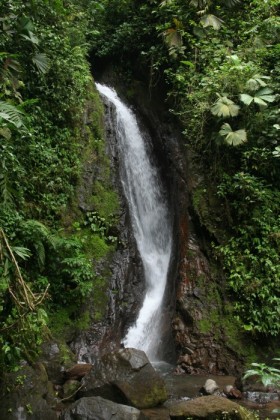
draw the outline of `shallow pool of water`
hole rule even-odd
[[[214,379],[222,392],[226,385],[234,385],[235,380],[235,376],[197,375],[188,375],[186,374],[178,375],[174,373],[175,367],[165,362],[159,362],[157,363],[153,363],[154,368],[161,373],[165,381],[169,397],[172,400],[192,398],[200,396],[199,391],[205,383],[207,379]],[[276,408],[280,410],[280,400],[264,404],[258,404],[245,399],[241,400],[233,400],[241,405],[258,413],[261,419],[280,419],[280,414],[272,414],[272,410]],[[162,411],[158,418],[155,410],[151,418],[155,419],[160,419],[160,415],[163,415],[162,419],[169,418],[164,416]]]

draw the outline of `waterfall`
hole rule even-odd
[[[157,354],[161,338],[161,313],[171,252],[172,237],[171,230],[171,225],[168,214],[168,208],[163,188],[157,172],[157,168],[153,165],[149,156],[148,143],[145,136],[141,133],[134,113],[119,98],[114,90],[106,86],[96,83],[99,93],[114,107],[116,121],[115,132],[120,164],[120,175],[125,196],[128,202],[133,231],[144,269],[146,290],[143,304],[135,324],[130,327],[123,341],[124,347],[133,347],[145,351],[150,360],[155,361],[159,358]]]

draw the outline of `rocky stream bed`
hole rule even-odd
[[[180,374],[173,366],[163,363],[152,365],[143,351],[132,349],[121,349],[104,355],[94,364],[73,364],[72,360],[61,359],[61,351],[56,343],[52,343],[49,360],[43,360],[31,366],[24,364],[20,371],[8,374],[2,380],[0,403],[0,420],[52,420],[56,419],[67,420],[126,420],[147,419],[156,420],[179,419],[254,419],[277,418],[277,415],[270,414],[273,408],[280,408],[279,394],[274,392],[263,392],[255,385],[256,390],[252,392],[253,384],[243,384],[243,392],[235,387],[236,378],[232,376],[208,376]]]

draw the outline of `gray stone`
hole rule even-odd
[[[50,381],[51,381],[55,384],[62,384],[65,380],[65,370],[72,366],[76,361],[75,355],[71,351],[66,344],[62,343],[52,340],[46,340],[42,345],[42,350],[40,356],[40,360],[44,365],[48,375]]]
[[[207,379],[203,387],[203,389],[206,395],[213,395],[215,392],[219,390],[219,386],[217,385],[216,381],[215,381],[211,379]]]
[[[61,419],[64,420],[112,420],[110,419],[119,420],[143,420],[148,419],[138,409],[129,406],[118,404],[100,397],[89,397],[87,398],[82,398],[73,404],[62,414]]]
[[[15,419],[34,420],[57,420],[56,412],[48,406],[46,399],[48,399],[48,378],[44,366],[39,363],[32,367],[28,365],[22,367],[19,371],[6,374],[2,377],[0,403],[0,419],[11,420]]]
[[[143,351],[134,349],[120,349],[120,350],[104,355],[96,364],[91,372],[83,378],[82,383],[83,387],[78,395],[83,396],[100,396],[106,399],[119,403],[128,404],[138,408],[147,408],[156,406],[163,402],[167,399],[167,391],[163,380],[150,363],[147,357]]]
[[[277,392],[266,392],[252,391],[248,391],[243,393],[243,396],[250,401],[255,402],[259,404],[265,404],[274,401],[279,401],[280,399],[280,394]]]
[[[63,386],[63,400],[67,400],[69,401],[74,400],[77,392],[81,386],[81,384],[79,381],[72,379],[70,379],[65,382]]]

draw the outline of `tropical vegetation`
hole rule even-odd
[[[211,254],[221,266],[228,293],[233,301],[234,315],[244,330],[253,336],[278,336],[280,331],[280,195],[279,188],[280,166],[280,60],[280,24],[278,0],[104,0],[100,1],[48,0],[27,1],[9,0],[0,5],[0,196],[0,276],[0,366],[15,365],[19,357],[32,358],[37,352],[50,319],[66,305],[70,308],[68,315],[75,320],[74,302],[83,302],[100,280],[95,273],[91,253],[94,248],[97,260],[117,244],[111,228],[116,221],[118,209],[116,196],[110,195],[109,212],[96,205],[96,211],[71,216],[85,156],[90,148],[101,153],[102,131],[96,122],[93,126],[91,135],[83,133],[83,112],[89,100],[97,101],[92,86],[89,56],[93,67],[111,61],[118,69],[119,75],[129,88],[135,79],[141,79],[151,91],[157,85],[164,86],[167,98],[166,105],[182,127],[186,150],[191,149],[205,176],[203,187],[192,193],[193,206],[200,222],[212,237]],[[107,197],[112,192],[107,178],[108,193],[101,184],[96,184],[97,196]],[[90,230],[94,235],[94,244],[89,237]]]

